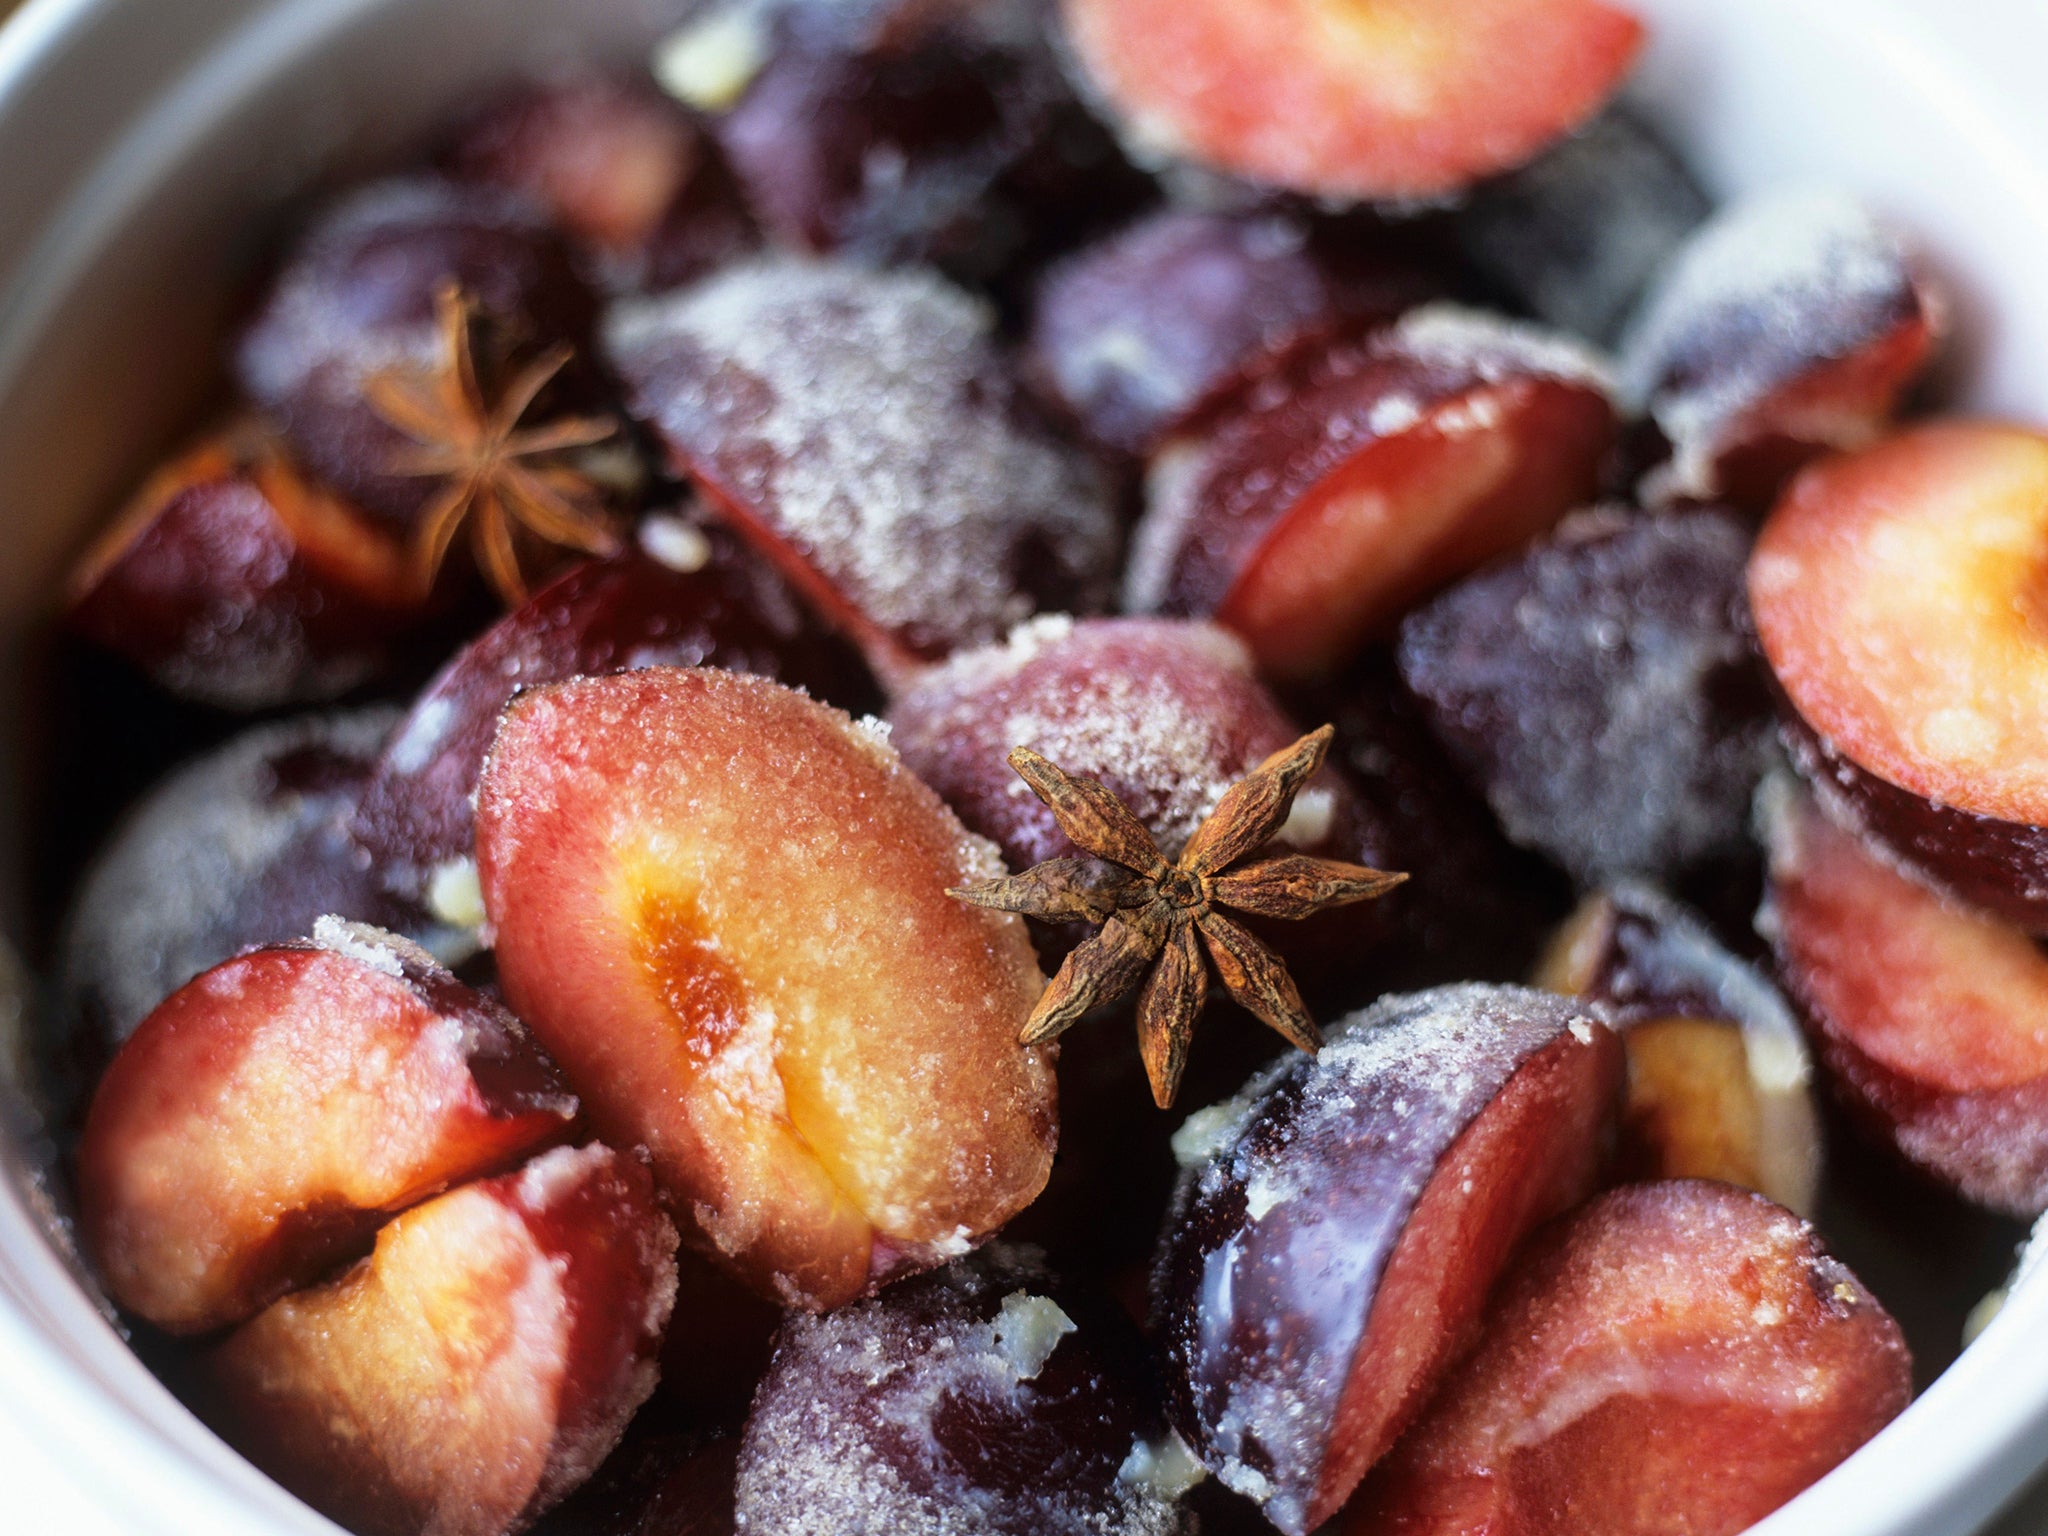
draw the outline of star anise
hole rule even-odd
[[[478,565],[508,606],[518,606],[528,595],[514,531],[517,526],[552,544],[594,555],[617,553],[620,535],[592,479],[559,459],[562,453],[599,444],[616,435],[616,423],[597,417],[567,417],[537,426],[520,426],[542,391],[569,362],[573,351],[565,344],[551,349],[516,373],[493,406],[480,382],[472,339],[469,306],[458,290],[449,286],[437,298],[437,319],[443,355],[431,370],[392,369],[370,378],[365,397],[377,415],[416,444],[388,466],[393,474],[438,478],[447,482],[419,519],[412,555],[420,591],[431,589],[457,532],[467,520]]]
[[[1297,1047],[1314,1054],[1322,1039],[1280,957],[1221,909],[1290,921],[1381,895],[1408,878],[1354,864],[1290,853],[1252,859],[1287,821],[1299,791],[1321,766],[1334,732],[1327,726],[1271,757],[1226,792],[1174,862],[1167,861],[1149,832],[1106,786],[1094,779],[1070,775],[1027,747],[1009,753],[1010,765],[1048,806],[1064,834],[1089,856],[1052,859],[1021,875],[949,892],[963,901],[1050,921],[1085,921],[1101,928],[1072,951],[1034,1009],[1021,1034],[1025,1045],[1054,1039],[1095,1007],[1118,999],[1144,983],[1137,1016],[1141,1051],[1158,1107],[1172,1106],[1209,984],[1204,950],[1231,997]]]

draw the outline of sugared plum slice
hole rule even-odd
[[[1170,1213],[1154,1271],[1153,1324],[1168,1353],[1169,1406],[1178,1428],[1226,1484],[1257,1501],[1280,1530],[1299,1536],[1326,1521],[1421,1408],[1477,1321],[1485,1294],[1524,1233],[1579,1200],[1591,1185],[1622,1078],[1622,1047],[1594,1015],[1553,994],[1472,984],[1388,999],[1337,1024],[1320,1056],[1291,1055],[1251,1082],[1237,1099],[1193,1116],[1175,1140],[1188,1166]]]
[[[2048,435],[1995,423],[1947,422],[1911,428],[1873,448],[1816,465],[1797,478],[1763,529],[1749,569],[1749,595],[1762,648],[1784,694],[1804,725],[1787,732],[1795,757],[1831,802],[1930,878],[2036,932],[2048,930],[2048,648],[2039,639],[2036,597],[2048,524]]]
[[[1922,371],[1944,327],[1944,307],[1896,238],[1854,200],[1839,194],[1789,189],[1735,205],[1706,225],[1661,272],[1621,346],[1627,388],[1669,440],[1672,458],[1647,478],[1642,491],[1649,502],[1726,500],[1751,509],[1765,510],[1791,472],[1826,450],[1863,448],[1889,425],[1904,390]]]
[[[1390,261],[1375,263],[1284,212],[1226,213],[1168,210],[1151,214],[1054,266],[1039,285],[1029,345],[1029,368],[1037,387],[1096,442],[1126,454],[1143,454],[1191,411],[1236,382],[1249,361],[1337,327],[1388,319],[1428,293],[1424,278]]]
[[[113,1299],[168,1332],[197,1333],[242,1320],[362,1245],[387,1216],[465,1178],[495,1170],[567,1132],[577,1105],[515,1018],[435,965],[425,952],[383,931],[323,918],[311,944],[258,950],[211,970],[180,989],[149,1015],[116,1057],[96,1091],[77,1155],[83,1243]]]
[[[1240,406],[1163,447],[1151,463],[1146,516],[1136,535],[1125,601],[1132,611],[1211,616],[1246,637],[1266,672],[1294,680],[1335,671],[1417,599],[1541,531],[1593,496],[1617,423],[1598,360],[1560,337],[1450,306],[1430,305],[1360,343],[1339,343],[1258,386]]]
[[[874,264],[959,259],[990,238],[1023,236],[998,197],[1005,177],[1045,135],[1064,94],[1052,53],[1043,44],[1034,0],[986,0],[977,4],[853,4],[790,0],[765,5],[731,0],[700,16],[666,44],[657,59],[662,80],[704,114],[760,223],[784,244],[817,252],[842,251]]]
[[[1456,192],[1485,176],[1517,166],[1594,114],[1615,90],[1640,47],[1644,29],[1632,15],[1601,0],[1478,0],[1365,7],[1352,0],[1290,0],[1253,6],[1231,0],[1063,0],[1066,28],[1092,82],[1107,97],[1140,156],[1186,159],[1241,177],[1331,199],[1422,199]]]
[[[857,708],[871,703],[875,690],[855,649],[824,628],[767,564],[723,528],[664,514],[643,521],[637,543],[618,556],[578,566],[470,643],[421,694],[377,762],[353,814],[353,835],[369,853],[387,888],[458,926],[475,925],[473,804],[477,779],[501,710],[517,690],[576,677],[656,666],[714,666],[772,676],[829,701]]]
[[[1757,1195],[1706,1182],[1677,1180],[1610,1191],[1545,1235],[1516,1266],[1489,1314],[1478,1348],[1390,1459],[1373,1477],[1341,1525],[1346,1536],[1662,1536],[1735,1536],[1829,1472],[1900,1412],[1911,1396],[1911,1362],[1898,1326],[1852,1272],[1825,1251],[1811,1227]]]
[[[1044,985],[1021,920],[964,906],[944,893],[1000,872],[1001,864],[894,755],[881,733],[769,680],[722,671],[659,668],[529,690],[511,704],[482,774],[477,818],[480,877],[507,999],[562,1062],[600,1128],[622,1143],[648,1146],[670,1202],[696,1222],[699,1242],[768,1296],[812,1309],[842,1304],[892,1277],[963,1252],[1029,1203],[1045,1184],[1055,1130],[1052,1062],[1017,1037]]]
[[[1962,907],[1903,875],[1786,782],[1774,780],[1764,791],[1770,855],[1770,896],[1760,924],[1772,942],[1785,988],[1804,1020],[1833,1086],[1869,1131],[1937,1179],[1975,1202],[2010,1215],[2032,1217],[2048,1209],[2048,959],[2025,934],[1988,915]]]
[[[418,622],[423,605],[400,545],[386,528],[308,483],[259,430],[243,424],[208,439],[162,468],[85,556],[70,580],[68,621],[75,630],[124,657],[177,696],[237,711],[330,699],[369,679],[387,662],[395,638]]]
[[[498,1536],[521,1528],[592,1475],[655,1384],[654,1354],[671,1313],[676,1238],[640,1165],[601,1146],[547,1152],[516,1173],[465,1186],[400,1216],[379,1234],[374,1253],[328,1284],[284,1298],[228,1336],[203,1361],[213,1414],[226,1439],[301,1498],[364,1536]]]
[[[860,639],[885,677],[961,645],[993,640],[1039,607],[1085,610],[1105,596],[1118,536],[1104,485],[1085,461],[1027,422],[991,336],[992,312],[963,292],[923,271],[868,272],[847,264],[783,257],[745,266],[675,297],[619,307],[607,327],[610,358],[629,385],[633,412],[658,433],[677,469],[696,476],[723,510],[832,619]]]
[[[158,1002],[196,975],[250,947],[300,938],[321,915],[334,913],[402,931],[455,961],[462,946],[384,892],[344,825],[399,715],[380,707],[353,712],[303,717],[254,728],[171,775],[130,812],[87,874],[68,918],[61,945],[60,992],[66,1024],[108,1047],[117,1046]]]
[[[1645,518],[1603,508],[1570,519],[1521,555],[1464,581],[1403,622],[1400,649],[1401,674],[1449,752],[1485,794],[1511,839],[1552,856],[1586,884],[1629,873],[1668,877],[1746,849],[1748,808],[1768,750],[1772,705],[1743,621],[1743,579],[1751,538],[1739,519],[1715,509]]]
[[[1558,935],[1536,976],[1537,986],[1596,1002],[1623,1039],[1629,1062],[1628,1102],[1623,1122],[1624,1168],[1643,1178],[1711,1178],[1757,1190],[1795,1212],[1811,1213],[1818,1193],[1822,1145],[1811,1090],[1812,1069],[1797,1021],[1774,986],[1724,947],[1695,915],[1651,887],[1628,881],[1589,897]]]
[[[526,196],[502,189],[427,176],[372,183],[326,209],[293,250],[237,352],[237,379],[245,393],[276,421],[296,455],[317,478],[377,515],[406,526],[433,495],[433,481],[392,471],[410,445],[407,438],[375,412],[363,394],[368,378],[388,368],[433,368],[442,353],[435,321],[437,296],[449,284],[457,285],[496,339],[529,344],[586,344],[595,312],[591,294],[574,271],[567,248]],[[588,383],[570,376],[558,388]]]
[[[957,1536],[1164,1536],[1188,1528],[1175,1501],[1203,1473],[1163,1424],[1135,1330],[1110,1307],[1071,1315],[1027,1252],[1000,1247],[823,1317],[794,1316],[786,1323],[747,1426],[739,1461],[738,1514],[748,1536],[879,1536],[885,1532],[945,1531]]]
[[[1452,230],[1459,250],[1474,269],[1544,321],[1605,344],[1614,341],[1652,277],[1712,211],[1707,196],[1665,145],[1632,114],[1615,107],[1520,170],[1485,185],[1452,218]]]

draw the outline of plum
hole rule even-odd
[[[1812,1068],[1797,1021],[1779,991],[1760,972],[1728,951],[1697,916],[1659,890],[1637,882],[1622,882],[1590,896],[1560,932],[1536,974],[1535,985],[1595,1002],[1622,1036],[1629,1063],[1628,1101],[1623,1122],[1623,1169],[1642,1178],[1711,1178],[1752,1188],[1801,1215],[1813,1212],[1819,1191],[1822,1147],[1812,1092]]]
[[[596,1145],[548,1152],[514,1173],[464,1186],[401,1215],[379,1232],[374,1253],[331,1281],[280,1300],[210,1348],[202,1362],[210,1415],[229,1441],[298,1496],[363,1536],[498,1536],[521,1529],[595,1472],[655,1383],[654,1355],[671,1312],[676,1232],[659,1208],[644,1167]]]
[[[86,873],[67,919],[60,946],[60,1015],[83,1045],[117,1047],[158,1003],[197,974],[250,947],[302,937],[322,914],[336,914],[401,931],[455,963],[471,945],[387,894],[343,826],[400,714],[380,705],[350,712],[300,717],[255,727],[173,773],[130,811]]]
[[[1111,1308],[1088,1309],[1054,1286],[1029,1251],[1001,1246],[822,1317],[793,1316],[786,1322],[748,1422],[738,1462],[738,1529],[750,1536],[869,1536],[940,1529],[954,1536],[1165,1536],[1192,1529],[1176,1502],[1202,1470],[1166,1429],[1136,1330]]]
[[[601,1133],[650,1150],[667,1199],[692,1222],[694,1242],[772,1299],[816,1310],[846,1303],[895,1276],[963,1253],[1032,1201],[1045,1183],[1056,1131],[1051,1057],[1017,1038],[1044,985],[1021,920],[963,906],[945,892],[1003,872],[1001,864],[888,749],[884,734],[767,679],[714,670],[655,668],[528,690],[511,704],[483,769],[477,813],[478,865],[505,996],[574,1081]]]
[[[515,1018],[438,967],[424,951],[380,930],[323,918],[311,943],[260,949],[215,967],[178,990],[148,1016],[116,1057],[96,1090],[77,1152],[82,1243],[114,1300],[167,1332],[200,1333],[243,1320],[359,1248],[389,1216],[464,1178],[495,1170],[568,1133],[578,1104]]]
[[[290,253],[236,354],[236,379],[244,393],[276,423],[294,454],[314,477],[373,514],[407,531],[434,495],[432,482],[393,470],[411,444],[364,396],[369,379],[392,368],[435,368],[443,355],[436,307],[445,288],[457,287],[491,335],[490,353],[506,350],[515,336],[524,344],[565,343],[584,353],[595,318],[595,299],[576,272],[567,247],[529,198],[505,189],[427,175],[370,183],[323,209]],[[588,396],[599,386],[580,366],[564,376],[556,391]]]
[[[1868,1133],[1945,1186],[1994,1211],[2031,1218],[2048,1209],[2048,961],[2028,935],[1990,915],[1965,908],[1903,874],[1879,851],[1830,821],[1813,799],[1782,778],[1767,784],[1763,800],[1771,882],[1759,926],[1771,940],[1784,986],[1805,1023],[1830,1084]]]
[[[1816,464],[1796,479],[1762,529],[1748,571],[1749,597],[1760,647],[1798,722],[1789,734],[1794,754],[1828,799],[1927,876],[2037,932],[2048,926],[2048,650],[2038,639],[2033,597],[2040,539],[2048,530],[2048,434],[1992,422],[1946,421],[1911,427],[1870,448]]]
[[[1599,110],[1626,74],[1643,40],[1644,27],[1631,13],[1598,0],[1464,0],[1420,6],[1362,8],[1350,0],[1294,0],[1248,7],[1233,0],[1064,0],[1062,11],[1071,41],[1090,80],[1115,111],[1139,159],[1182,158],[1248,179],[1328,199],[1424,199],[1456,193],[1484,176],[1520,165]]]
[[[1708,1182],[1677,1180],[1610,1191],[1541,1236],[1511,1272],[1489,1313],[1477,1349],[1341,1521],[1344,1536],[1649,1536],[1681,1529],[1690,1536],[1735,1536],[1827,1473],[1899,1413],[1911,1397],[1911,1361],[1897,1325],[1853,1273],[1827,1253],[1811,1227],[1757,1195]]]
[[[1314,349],[1220,413],[1166,443],[1150,462],[1145,516],[1135,534],[1124,599],[1130,611],[1213,617],[1246,638],[1266,673],[1304,682],[1339,670],[1419,598],[1542,531],[1593,496],[1618,428],[1602,365],[1590,352],[1560,336],[1449,305],[1426,305],[1364,340]]]
[[[404,549],[387,528],[307,482],[263,429],[243,422],[204,439],[163,467],[84,556],[70,579],[66,619],[72,629],[125,658],[178,697],[239,712],[332,699],[381,673],[392,661],[396,641],[420,624],[427,605],[413,578]]]
[[[676,470],[700,481],[713,503],[836,625],[860,640],[885,682],[961,645],[991,641],[1039,608],[1090,609],[1106,599],[1118,536],[1105,482],[1088,462],[1029,420],[991,335],[991,311],[926,270],[868,272],[847,263],[783,256],[747,265],[679,295],[615,308],[607,326],[608,357],[627,383],[631,410],[660,438]]]
[[[1671,458],[1645,478],[1641,494],[1654,506],[1676,501],[1725,501],[1763,512],[1793,470],[1828,450],[1866,447],[1887,428],[1906,389],[1922,371],[1946,328],[1946,303],[1897,238],[1854,199],[1835,192],[1793,188],[1763,194],[1723,210],[1678,251],[1657,278],[1621,344],[1623,375],[1630,400],[1643,408],[1670,444]]]
[[[1302,1536],[1329,1518],[1417,1414],[1476,1324],[1486,1292],[1525,1232],[1575,1203],[1591,1187],[1622,1080],[1622,1046],[1594,1014],[1560,997],[1521,988],[1473,984],[1389,998],[1333,1027],[1320,1056],[1290,1055],[1251,1081],[1236,1099],[1191,1116],[1174,1143],[1187,1166],[1162,1235],[1154,1272],[1152,1324],[1167,1353],[1168,1406],[1176,1428],[1226,1485],[1254,1500],[1287,1536]]]
[[[1427,277],[1390,259],[1375,260],[1298,217],[1272,210],[1239,213],[1170,209],[1154,212],[1064,259],[1046,273],[1039,284],[1029,340],[1028,369],[1034,385],[1095,442],[1123,454],[1146,454],[1181,421],[1233,387],[1274,353],[1343,327],[1383,322],[1431,293]]]
[[[421,694],[376,761],[349,824],[389,892],[457,926],[475,926],[473,803],[477,779],[501,710],[517,690],[551,682],[655,665],[714,666],[772,676],[833,702],[860,709],[874,700],[874,686],[854,648],[825,628],[770,567],[725,529],[689,516],[659,515],[643,520],[636,544],[614,557],[577,566],[461,650]]]
[[[1645,518],[1605,508],[1572,517],[1524,552],[1463,581],[1403,621],[1400,672],[1448,750],[1485,794],[1510,838],[1553,857],[1584,884],[1627,874],[1669,879],[1706,863],[1733,861],[1746,851],[1748,805],[1766,766],[1773,706],[1745,628],[1742,584],[1751,537],[1729,513],[1704,509]]]

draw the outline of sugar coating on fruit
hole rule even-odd
[[[1410,1213],[1438,1175],[1440,1159],[1530,1057],[1562,1040],[1571,1051],[1605,1048],[1596,1014],[1529,989],[1468,984],[1384,1000],[1331,1026],[1318,1057],[1286,1056],[1251,1080],[1238,1097],[1190,1119],[1175,1149],[1185,1165],[1154,1274],[1154,1326],[1163,1331],[1189,1419],[1176,1417],[1181,1430],[1198,1429],[1203,1459],[1225,1485],[1258,1503],[1283,1530],[1299,1531],[1330,1492],[1324,1485],[1348,1447],[1333,1443],[1333,1426],[1373,1315],[1376,1289],[1392,1264]],[[1290,1290],[1293,1253],[1312,1253],[1317,1287],[1338,1287],[1356,1312]],[[1461,1199],[1497,1171],[1473,1165],[1462,1175]],[[1409,1351],[1396,1368],[1415,1375],[1429,1368]],[[1174,1232],[1201,1233],[1184,1252]]]
[[[1428,708],[1432,727],[1483,790],[1511,839],[1550,855],[1586,883],[1621,874],[1667,875],[1743,848],[1749,805],[1769,744],[1769,706],[1742,622],[1742,582],[1750,535],[1735,517],[1710,510],[1645,519],[1604,509],[1568,520],[1521,557],[1467,579],[1403,622],[1399,654],[1403,678]]]
[[[345,838],[327,831],[347,810],[397,717],[392,710],[381,707],[339,714],[308,716],[254,728],[173,773],[131,812],[85,879],[62,938],[61,986],[67,1012],[113,1043],[125,1038],[150,1009],[193,976],[250,945],[301,937],[321,911],[355,893],[349,915],[393,923],[399,916],[357,876]],[[419,934],[447,951],[451,934]]]
[[[732,1271],[788,1305],[829,1306],[962,1251],[1034,1198],[1047,1175],[1055,1114],[1050,1060],[1016,1041],[1042,983],[1021,920],[988,921],[944,893],[1002,869],[990,845],[969,833],[875,733],[788,688],[736,672],[654,668],[524,693],[500,729],[479,795],[479,869],[507,997],[588,1091],[594,1123],[615,1140],[648,1146],[665,1187]]]
[[[432,964],[431,956],[396,935],[328,913],[316,919],[311,934],[312,942],[319,947],[338,953],[391,977],[403,978],[408,962]]]
[[[1496,313],[1447,302],[1438,302],[1416,307],[1374,341],[1374,349],[1466,371],[1482,383],[1498,384],[1532,376],[1576,384],[1611,397],[1617,388],[1613,364],[1590,344],[1551,328],[1508,318]]]
[[[1151,1491],[1168,1501],[1180,1499],[1207,1478],[1208,1471],[1177,1432],[1170,1431],[1158,1441],[1136,1443],[1118,1472],[1119,1480]]]
[[[792,1316],[785,1321],[772,1367],[757,1391],[742,1445],[737,1490],[738,1530],[751,1536],[1170,1536],[1185,1529],[1167,1480],[1119,1475],[1159,1427],[1103,1357],[1093,1328],[1078,1328],[1054,1300],[1016,1283],[1031,1283],[1029,1260],[1005,1248],[994,1266],[985,1258],[949,1267],[823,1316]],[[1020,1370],[1017,1318],[1032,1315],[1035,1339]]]
[[[1102,485],[1080,457],[1018,423],[991,339],[993,315],[986,305],[926,270],[871,272],[846,264],[781,257],[744,265],[676,296],[619,307],[607,325],[608,348],[633,387],[640,413],[802,556],[868,619],[888,630],[911,632],[921,644],[993,638],[1028,615],[1034,604],[1017,583],[1028,574],[1091,590],[1104,581],[1117,537]],[[1036,551],[1030,572],[1017,564],[1026,548]]]
[[[1628,399],[1649,413],[1673,446],[1673,458],[1654,481],[1658,497],[1708,498],[1718,493],[1717,456],[1744,412],[1817,364],[1852,355],[1923,302],[1903,245],[1860,201],[1838,190],[1793,186],[1755,196],[1721,212],[1684,246],[1656,281],[1622,343],[1623,380]]]
[[[1071,773],[1100,779],[1133,811],[1169,858],[1176,855],[1232,784],[1301,734],[1259,681],[1244,643],[1214,625],[1190,620],[1037,618],[1013,631],[1005,643],[958,652],[899,694],[891,712],[895,741],[912,767],[1021,866],[1072,851],[1049,814],[1005,760],[1012,747],[1028,747]],[[1324,778],[1304,788],[1276,839],[1294,848],[1313,848],[1332,836],[1346,807],[1333,783]]]

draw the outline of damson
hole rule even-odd
[[[999,1247],[822,1317],[790,1317],[753,1407],[738,1462],[738,1529],[748,1536],[1170,1536],[1193,1530],[1176,1501],[1203,1473],[1164,1424],[1139,1338],[1114,1307],[1087,1308],[1053,1285],[1028,1251]]]
[[[1390,998],[1335,1025],[1319,1057],[1292,1054],[1253,1080],[1236,1099],[1193,1115],[1175,1139],[1186,1167],[1162,1236],[1153,1276],[1152,1325],[1166,1352],[1169,1411],[1177,1428],[1226,1485],[1256,1501],[1281,1531],[1301,1536],[1331,1516],[1429,1399],[1515,1244],[1534,1226],[1574,1204],[1591,1186],[1622,1083],[1622,1047],[1592,1013],[1553,994],[1474,984]]]

